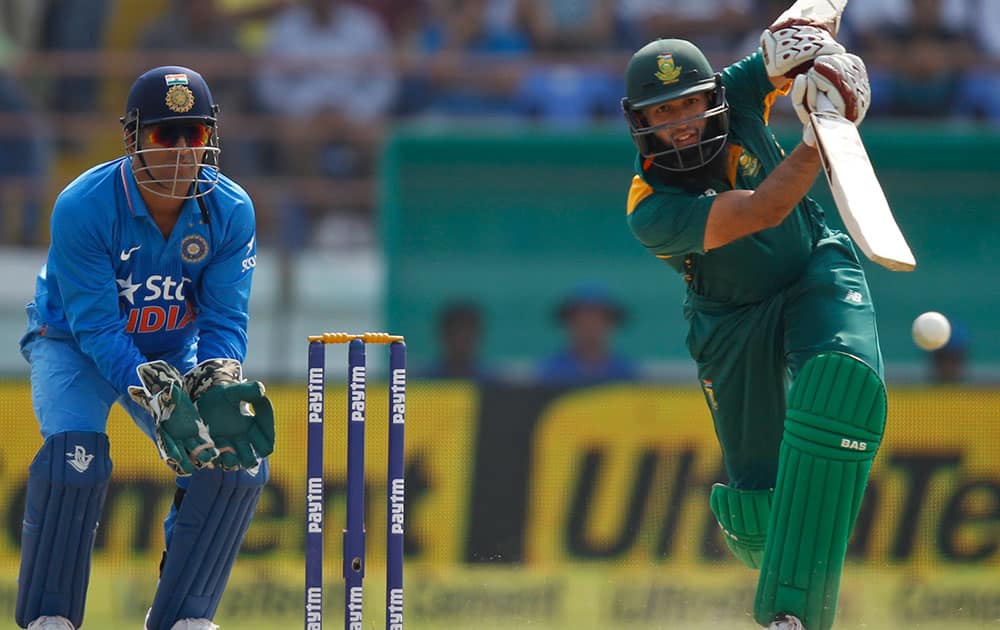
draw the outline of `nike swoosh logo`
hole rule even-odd
[[[120,253],[120,257],[121,261],[128,261],[130,257],[133,253],[141,248],[141,244],[140,246],[136,246],[128,250],[124,250]]]

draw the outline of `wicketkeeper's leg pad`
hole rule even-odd
[[[714,484],[710,496],[710,506],[722,530],[725,542],[735,556],[750,568],[757,569],[761,567],[767,536],[767,531],[773,496],[773,489],[751,490],[734,489],[722,484]]]
[[[91,555],[112,469],[107,435],[103,433],[73,431],[53,434],[43,444],[29,468],[24,518],[22,525],[21,558],[15,616],[18,626],[25,627],[40,616],[61,616],[68,619],[77,627],[82,626],[90,571]]]
[[[757,622],[766,626],[783,612],[799,617],[807,630],[829,630],[835,617],[841,575],[848,539],[859,511],[871,467],[883,433],[886,414],[886,393],[881,379],[872,368],[849,354],[820,354],[807,361],[790,389],[775,492],[761,573],[756,594],[754,615]]]
[[[188,480],[188,486],[178,509],[175,505],[169,518],[173,520],[159,582],[146,622],[147,630],[168,630],[180,619],[197,618],[213,619],[244,536],[250,524],[263,487],[268,479],[268,461],[264,459],[254,475],[244,470],[198,469]]]

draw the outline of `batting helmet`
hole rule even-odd
[[[717,156],[725,144],[729,129],[728,109],[721,74],[715,73],[705,55],[692,43],[679,39],[657,39],[638,50],[629,61],[626,72],[626,95],[622,100],[622,106],[634,143],[642,156],[653,159],[655,164],[670,171],[689,171],[705,165]],[[642,112],[645,108],[697,93],[706,93],[710,99],[706,111],[695,119],[667,123],[653,126],[649,124]],[[662,139],[670,135],[656,133],[699,119],[706,119],[706,125],[701,137],[695,145],[682,148]]]
[[[137,175],[137,182],[147,190],[162,196],[185,199],[203,196],[216,187],[219,178],[218,157],[220,152],[218,126],[219,107],[214,102],[207,83],[197,71],[181,66],[164,66],[149,70],[138,77],[132,85],[127,98],[125,115],[120,118],[125,132],[126,153],[133,158],[133,169]],[[163,177],[163,166],[152,168],[146,164],[146,156],[153,152],[173,151],[176,155],[176,168],[173,177]],[[184,150],[197,152],[199,169],[194,177],[178,177]],[[183,138],[187,148],[178,145]],[[154,171],[162,175],[154,177]]]

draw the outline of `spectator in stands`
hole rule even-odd
[[[952,321],[952,330],[950,338],[946,345],[939,349],[928,353],[930,376],[931,382],[938,384],[953,384],[960,383],[966,380],[966,370],[968,362],[970,339],[968,331],[962,324]]]
[[[639,372],[633,362],[613,351],[613,337],[615,330],[623,324],[626,318],[625,308],[611,294],[608,288],[599,283],[589,282],[578,286],[556,307],[555,316],[567,333],[566,345],[540,363],[536,378],[542,383],[586,385],[604,382],[636,379]]]
[[[851,45],[867,62],[872,91],[871,114],[898,117],[937,117],[951,109],[963,75],[975,55],[972,45],[972,26],[978,18],[970,11],[966,0],[868,0],[851,5],[844,17],[845,32],[849,35]]]
[[[110,0],[48,0],[44,3],[40,47],[43,52],[70,54],[80,52],[96,53],[102,48]],[[95,89],[94,76],[97,72],[96,68],[71,64],[60,64],[59,69],[61,73],[52,84],[47,99],[47,108],[58,115],[53,120],[62,128],[57,136],[60,148],[71,151],[80,150],[83,146],[72,125],[72,121],[62,116],[90,113],[94,111],[99,90]]]
[[[524,1],[523,8],[534,48],[541,55],[553,58],[532,65],[522,77],[516,97],[519,109],[525,114],[553,125],[568,127],[586,125],[596,118],[619,116],[622,87],[619,76],[618,60],[612,62],[609,56],[616,48],[615,0],[551,0],[547,2]],[[597,63],[580,60],[582,56],[598,58]]]
[[[277,14],[301,0],[217,0],[218,5],[228,18],[235,24],[237,40],[241,49],[255,53],[260,51],[265,40],[267,27]]]
[[[316,214],[336,209],[342,212],[355,208],[336,208],[337,198],[321,189],[310,194],[307,188],[324,178],[357,178],[370,174],[382,124],[393,108],[397,89],[398,77],[388,31],[375,13],[363,5],[343,0],[306,0],[282,10],[270,25],[257,84],[258,95],[265,110],[276,117],[272,129],[280,140],[269,168],[274,172],[301,178],[288,191],[288,207],[279,210],[286,232],[283,239],[285,246],[296,247],[305,244],[315,228],[308,219],[310,205]]]
[[[478,303],[467,300],[449,302],[441,308],[436,319],[437,329],[438,355],[430,366],[419,375],[426,378],[485,380],[491,376],[482,364],[480,356],[483,333],[483,315]]]
[[[11,45],[0,31],[0,214],[4,227],[0,232],[3,241],[27,246],[38,245],[41,239],[40,228],[45,181],[49,169],[50,149],[46,126],[42,124],[27,94],[11,70],[15,54]]]
[[[398,109],[400,115],[487,117],[513,117],[517,115],[512,96],[519,77],[515,61],[524,61],[531,50],[523,9],[527,0],[423,0],[417,3],[406,0],[381,0],[400,5],[395,13],[401,57],[416,61],[407,68]]]
[[[731,61],[732,57],[753,52],[757,46],[748,51],[738,50],[751,31],[754,42],[759,42],[758,14],[762,11],[770,17],[770,7],[762,8],[753,0],[619,0],[617,14],[620,31],[619,35],[622,45],[629,50],[633,50],[658,37],[680,38],[698,42],[708,58],[722,65]],[[783,11],[791,2],[782,0]]]
[[[968,0],[970,12],[966,15],[971,22],[975,55],[962,79],[958,92],[953,112],[956,116],[962,118],[983,119],[995,126],[1000,125],[1000,3],[993,0]]]
[[[0,0],[0,38],[5,36],[15,48],[23,50],[34,50],[38,48],[41,34],[41,23],[46,3],[35,0]]]

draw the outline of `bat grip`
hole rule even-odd
[[[836,108],[830,100],[826,95],[821,92],[817,94],[816,101],[818,111],[827,112],[831,112],[836,113]]]

